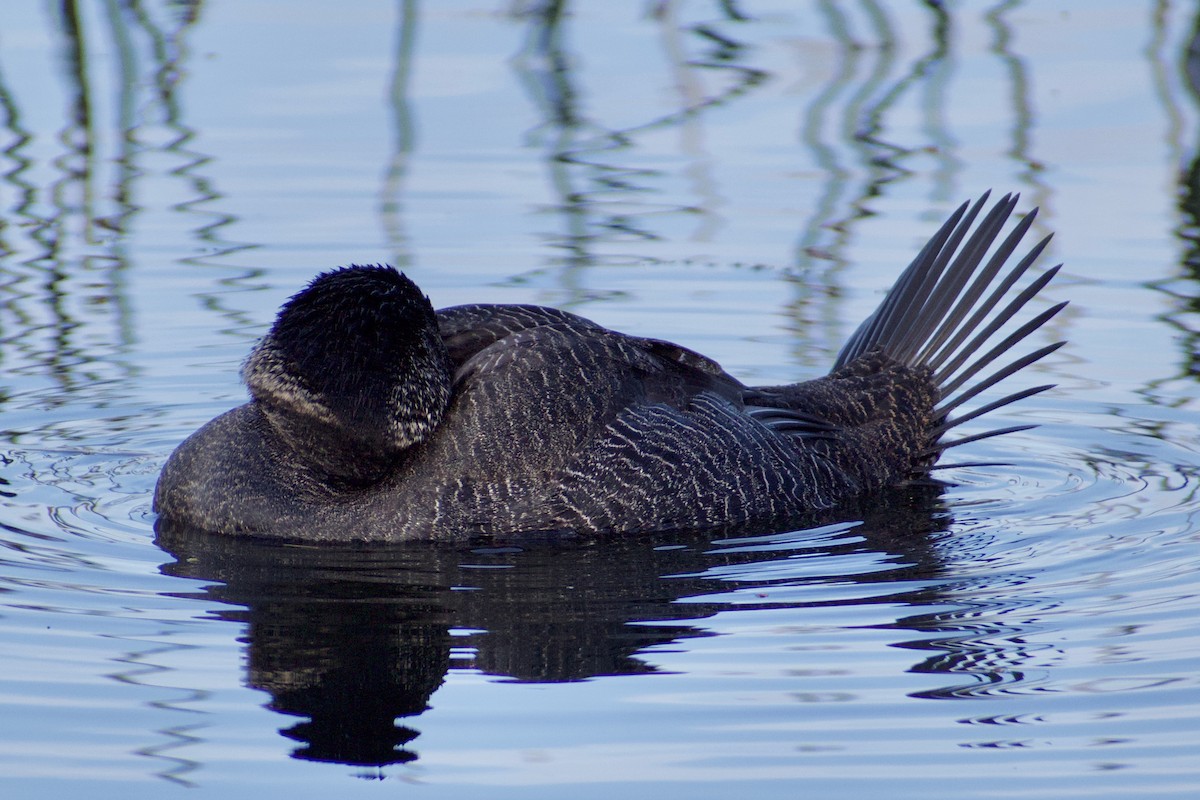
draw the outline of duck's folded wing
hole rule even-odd
[[[830,507],[861,489],[856,477],[841,469],[833,455],[839,443],[820,440],[765,424],[736,404],[711,392],[694,396],[685,408],[659,403],[630,406],[605,424],[570,461],[548,479],[548,490],[525,509],[526,517],[517,524],[528,529],[615,531],[698,529],[744,525],[766,525]]]
[[[446,308],[436,311],[439,329],[457,373],[456,383],[466,374],[476,374],[485,362],[491,370],[518,357],[551,374],[562,369],[572,370],[579,391],[586,391],[586,382],[593,377],[603,380],[608,375],[633,371],[645,382],[646,392],[652,401],[683,403],[692,395],[702,391],[715,391],[732,399],[745,392],[745,386],[727,373],[716,361],[686,347],[662,339],[628,336],[611,330],[578,315],[548,307],[529,305],[474,304]],[[582,370],[574,368],[574,350],[590,362]],[[564,353],[567,357],[562,367],[548,362],[547,357],[560,358]]]
[[[557,326],[562,329],[579,331],[582,336],[603,328],[584,318],[558,309],[534,305],[504,304],[469,304],[440,309],[436,313],[439,330],[455,367],[459,367],[470,358],[510,336],[532,329],[545,326]]]

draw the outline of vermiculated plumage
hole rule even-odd
[[[952,419],[949,412],[1062,344],[1047,345],[996,368],[994,364],[1066,305],[1049,307],[1019,326],[1014,320],[1057,270],[1047,271],[1018,291],[1015,286],[1046,245],[1045,239],[1006,273],[1004,266],[1035,218],[1031,212],[990,253],[1017,200],[1004,197],[975,225],[987,197],[956,211],[904,272],[883,302],[846,343],[828,377],[776,387],[746,387],[705,356],[668,342],[616,333],[571,313],[536,306],[471,304],[435,312],[410,280],[387,267],[351,267],[323,274],[284,306],[273,328],[250,356],[243,373],[254,399],[203,426],[170,456],[156,488],[155,507],[164,522],[218,532],[309,540],[390,540],[567,530],[600,533],[730,527],[771,528],[929,472],[944,449],[1012,429],[942,440],[957,425],[1050,387],[1034,386]]]

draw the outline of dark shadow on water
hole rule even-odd
[[[282,545],[159,528],[157,543],[177,560],[162,569],[167,574],[213,582],[198,594],[182,595],[227,604],[218,617],[244,624],[248,686],[269,692],[273,711],[303,719],[280,731],[300,743],[292,755],[299,759],[369,766],[403,763],[414,759],[419,717],[452,666],[522,682],[561,682],[656,671],[645,649],[708,634],[699,621],[722,611],[831,604],[826,600],[782,604],[775,600],[735,604],[704,598],[739,589],[768,593],[772,587],[855,582],[865,591],[836,605],[891,603],[910,610],[949,602],[939,587],[948,577],[936,541],[950,523],[935,488],[897,491],[858,511],[863,522],[813,531],[811,544],[800,533],[738,541],[690,532],[598,541],[479,542],[472,545],[420,543],[391,547]],[[969,613],[960,619],[945,612],[897,620],[899,630],[955,630],[955,645],[913,667],[915,671],[965,672],[976,655],[969,644]],[[799,554],[829,559],[832,574],[780,580],[765,568],[756,580],[755,569]],[[880,567],[865,574],[834,574],[841,555],[858,559],[866,552]],[[1004,670],[1003,656],[992,654],[987,669]],[[897,583],[895,592],[880,591],[880,584]],[[731,565],[742,578],[728,579]]]

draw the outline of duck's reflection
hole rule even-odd
[[[272,710],[307,719],[281,732],[303,744],[293,754],[300,759],[377,766],[409,761],[417,756],[406,747],[419,733],[394,721],[421,715],[452,665],[452,654],[475,652],[474,658],[453,663],[521,681],[552,682],[653,671],[654,667],[638,655],[648,647],[706,633],[696,621],[733,606],[719,602],[676,602],[738,588],[772,588],[772,580],[715,580],[715,573],[740,564],[750,576],[755,563],[777,561],[797,552],[794,533],[786,551],[766,540],[751,548],[714,544],[716,536],[687,533],[603,541],[541,541],[516,547],[499,542],[471,545],[417,543],[405,546],[293,546],[207,535],[159,526],[157,543],[177,559],[164,572],[213,582],[200,596],[231,605],[220,617],[245,623],[249,685],[270,692]],[[935,578],[942,569],[929,536],[946,525],[935,492],[908,490],[859,510],[865,520],[844,535],[816,537],[813,544],[833,567],[839,553],[878,552],[885,567],[861,576],[809,576],[805,582],[856,581],[873,586],[854,602],[922,604],[939,601],[932,590],[912,590],[909,581]],[[880,593],[878,583],[901,580],[898,593]]]

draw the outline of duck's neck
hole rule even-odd
[[[371,485],[387,476],[410,448],[429,438],[441,423],[449,402],[451,377],[448,357],[439,339],[425,347],[415,348],[385,370],[361,371],[344,376],[343,381],[315,380],[295,370],[296,362],[269,335],[254,349],[242,372],[253,398],[276,437],[288,452],[286,458],[340,485],[357,486]]]
[[[403,458],[406,450],[393,448],[356,435],[335,422],[308,416],[302,416],[260,401],[254,401],[279,447],[278,458],[280,462],[301,469],[322,485],[332,488],[361,488],[377,484],[389,475]]]

